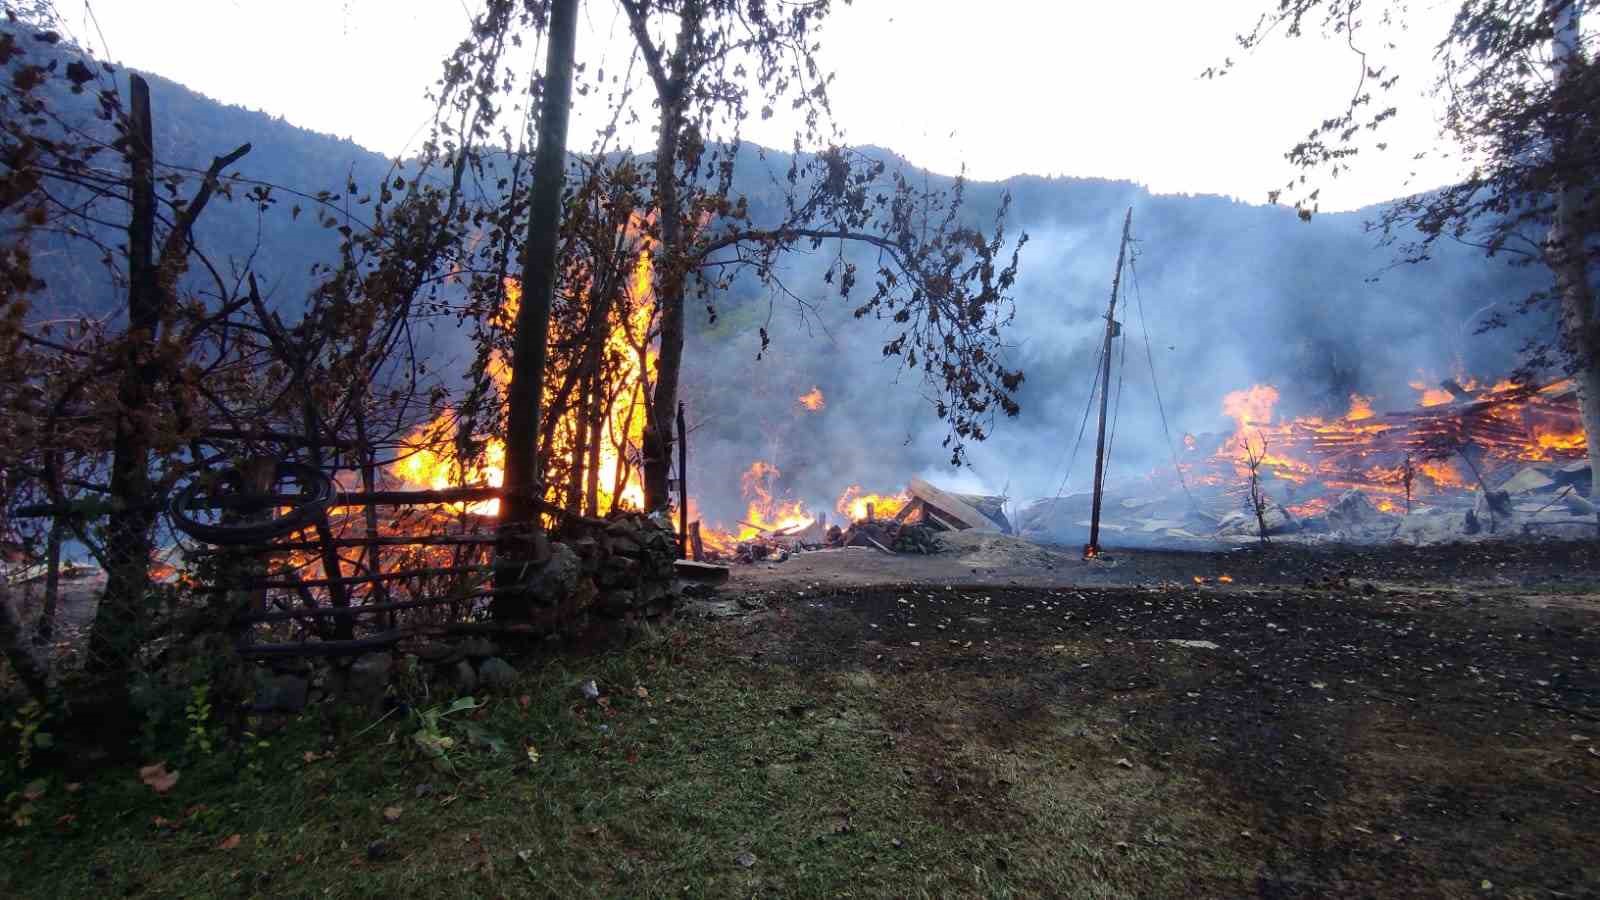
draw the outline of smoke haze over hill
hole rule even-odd
[[[807,304],[740,282],[714,299],[717,321],[691,303],[684,390],[690,425],[690,485],[708,519],[732,522],[740,515],[739,472],[759,458],[782,470],[781,488],[825,511],[850,483],[878,492],[897,491],[914,474],[963,489],[1030,499],[1085,487],[1093,432],[1070,473],[1066,469],[1090,394],[1122,215],[1132,206],[1136,257],[1129,276],[1113,383],[1122,385],[1113,452],[1113,477],[1129,478],[1166,463],[1167,439],[1151,386],[1152,362],[1172,435],[1227,430],[1219,405],[1223,393],[1261,382],[1278,386],[1286,413],[1334,412],[1354,393],[1372,396],[1377,410],[1407,407],[1416,399],[1407,382],[1464,373],[1498,376],[1514,366],[1519,330],[1537,324],[1512,316],[1513,328],[1478,337],[1471,334],[1486,305],[1509,307],[1528,293],[1532,276],[1464,246],[1444,246],[1427,265],[1391,268],[1392,253],[1363,230],[1361,213],[1322,215],[1301,224],[1292,211],[1207,196],[1154,195],[1132,183],[1094,179],[1021,177],[967,188],[972,221],[989,221],[1005,190],[1013,196],[1008,231],[1029,233],[1017,284],[1011,362],[1026,373],[1019,418],[998,421],[988,442],[972,446],[969,467],[951,471],[943,428],[919,390],[919,377],[881,354],[882,327],[871,320],[859,321],[820,276],[832,248],[786,260],[783,283]],[[174,83],[152,76],[158,154],[164,164],[202,169],[212,156],[248,140],[255,148],[238,167],[243,176],[309,193],[382,178],[391,163],[351,143],[301,130],[280,119],[217,104]],[[217,205],[202,218],[196,239],[217,259],[238,264],[251,257],[280,308],[291,310],[315,283],[311,263],[332,261],[336,242],[308,216],[292,219],[283,208],[294,200],[282,193],[278,208],[261,213],[245,201]],[[42,254],[48,303],[60,314],[116,309],[115,294],[98,261]],[[785,153],[746,151],[735,190],[750,194],[758,220],[770,177],[788,167]],[[473,350],[451,321],[439,320],[432,341],[435,369],[465,368]],[[826,400],[820,410],[808,410],[797,399],[815,386]],[[773,343],[762,353],[757,329],[765,327]],[[867,269],[871,258],[847,249]]]

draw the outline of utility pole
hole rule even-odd
[[[1089,543],[1084,548],[1084,558],[1093,558],[1101,554],[1098,540],[1103,491],[1107,418],[1113,339],[1120,334],[1120,327],[1114,317],[1120,286],[1120,280],[1130,236],[1132,211],[1131,206],[1125,217],[1110,296],[1102,354],[1100,385],[1101,392]]]

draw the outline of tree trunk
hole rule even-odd
[[[48,690],[48,674],[44,667],[34,655],[29,641],[24,638],[22,624],[12,608],[8,585],[0,580],[0,653],[10,665],[17,678],[33,698],[42,701],[46,698]]]
[[[664,509],[668,506],[668,485],[672,470],[673,420],[681,371],[685,332],[684,299],[684,280],[681,265],[683,236],[676,181],[677,136],[681,128],[681,111],[674,102],[672,110],[663,110],[661,139],[658,145],[656,163],[663,249],[655,283],[656,302],[660,313],[660,338],[654,394],[647,406],[647,416],[643,439],[643,481],[645,510],[651,512]]]
[[[1592,186],[1578,175],[1586,170],[1580,161],[1588,149],[1574,146],[1572,117],[1582,113],[1570,107],[1568,98],[1556,109],[1557,133],[1552,136],[1553,161],[1557,171],[1554,219],[1546,246],[1547,263],[1553,271],[1561,301],[1560,321],[1562,344],[1572,358],[1591,470],[1591,499],[1600,499],[1600,326],[1596,323],[1595,300],[1586,253],[1590,235],[1584,194]],[[1579,42],[1582,2],[1563,4],[1558,0],[1546,0],[1546,9],[1555,15],[1551,69],[1558,93],[1570,78],[1573,62],[1581,63]]]
[[[156,206],[153,172],[152,125],[148,84],[136,74],[130,78],[131,110],[126,157],[131,168],[130,190],[132,210],[128,230],[128,324],[118,399],[109,490],[113,503],[106,530],[107,582],[91,631],[88,665],[92,671],[108,676],[105,684],[125,692],[127,679],[114,677],[130,667],[143,625],[143,607],[149,587],[150,535],[154,520],[149,473],[151,395],[155,373],[154,350],[161,317],[162,300],[153,255]]]
[[[686,67],[699,28],[702,9],[697,0],[687,0],[680,11],[680,29],[668,81],[657,85],[661,116],[655,163],[658,212],[662,244],[655,273],[656,302],[661,315],[657,377],[652,398],[647,404],[642,454],[644,504],[647,513],[667,509],[668,487],[673,466],[673,419],[677,403],[685,336],[685,292],[687,251],[677,179],[678,151],[684,125],[685,90],[688,78]]]
[[[46,564],[46,579],[44,591],[43,606],[35,628],[35,643],[41,645],[50,643],[54,638],[54,626],[59,602],[61,549],[63,532],[65,528],[60,516],[52,517],[50,530],[47,539]]]
[[[538,444],[550,315],[557,275],[557,254],[575,51],[577,0],[553,0],[534,174],[529,207],[528,235],[523,249],[522,270],[523,297],[515,325],[511,380],[508,390],[509,416],[506,447],[505,495],[501,503],[501,532],[514,540],[506,549],[524,546],[514,538],[538,527],[539,505],[535,502],[539,483]],[[496,614],[522,618],[528,612],[528,597],[498,594]],[[497,569],[497,586],[507,587],[514,569]]]

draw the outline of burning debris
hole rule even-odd
[[[1587,501],[1589,469],[1573,383],[1569,379],[1543,386],[1450,380],[1436,390],[1414,383],[1421,396],[1415,410],[1376,413],[1369,397],[1353,396],[1346,414],[1336,417],[1276,418],[1277,389],[1264,384],[1227,394],[1221,411],[1235,422],[1232,434],[1183,436],[1175,477],[1169,470],[1153,472],[1138,488],[1106,502],[1107,521],[1101,525],[1126,546],[1176,541],[1259,539],[1262,535],[1305,540],[1436,542],[1506,534],[1592,535],[1594,509]],[[1035,502],[1022,513],[1022,531],[1068,541],[1088,527],[1088,493]]]
[[[781,473],[769,463],[756,462],[743,474],[742,487],[750,506],[737,534],[698,523],[691,525],[691,542],[699,559],[745,562],[780,562],[802,551],[854,547],[872,548],[885,553],[931,554],[943,549],[936,536],[941,532],[969,530],[1010,534],[1013,528],[1002,510],[1007,498],[949,493],[914,477],[905,491],[898,494],[868,493],[858,485],[847,486],[834,505],[845,521],[829,526],[826,514],[811,515],[799,501],[775,497],[773,483]]]

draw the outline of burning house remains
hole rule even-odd
[[[1354,396],[1343,416],[1286,418],[1275,415],[1279,392],[1264,384],[1225,395],[1221,410],[1236,423],[1232,433],[1183,436],[1175,467],[1155,470],[1142,479],[1109,486],[1103,524],[1114,544],[1196,543],[1260,538],[1260,525],[1246,500],[1249,480],[1248,447],[1262,455],[1259,472],[1266,499],[1267,537],[1313,542],[1393,540],[1423,544],[1513,535],[1584,536],[1594,533],[1594,507],[1589,503],[1590,473],[1573,384],[1565,380],[1541,386],[1449,380],[1437,389],[1420,384],[1417,408],[1378,414],[1366,397]],[[1067,541],[1086,533],[1092,497],[1085,493],[1035,501],[1023,511],[1020,525],[1025,534]]]

